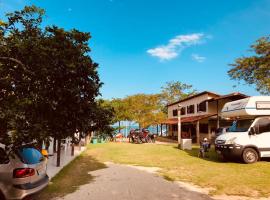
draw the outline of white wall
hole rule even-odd
[[[180,103],[182,107],[186,107],[190,105],[194,105],[194,113],[190,114],[187,113],[187,107],[186,110],[186,114],[184,115],[182,115],[182,117],[186,117],[202,115],[209,114],[215,114],[216,110],[217,109],[211,108],[212,109],[208,110],[208,105],[206,106],[207,109],[206,112],[198,112],[197,114],[197,104],[198,104],[204,101],[212,98],[214,96],[212,96],[208,94],[204,94],[199,96],[198,96],[187,100]],[[178,109],[178,104],[176,104],[168,107],[168,118],[177,118],[177,116],[173,116],[173,110]],[[208,104],[208,101],[207,103]]]

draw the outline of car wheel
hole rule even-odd
[[[249,164],[254,163],[258,161],[258,155],[257,151],[252,148],[246,148],[243,152],[243,153],[242,157],[244,162],[247,164]]]

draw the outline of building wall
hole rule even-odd
[[[204,94],[197,97],[190,99],[187,100],[180,103],[182,107],[186,107],[186,114],[181,116],[184,117],[189,117],[201,115],[210,114],[216,114],[216,105],[210,105],[210,103],[208,107],[208,101],[206,104],[206,112],[197,112],[197,104],[199,104],[204,101],[210,99],[214,97],[208,94]],[[177,114],[176,116],[173,116],[173,110],[177,110],[178,108],[178,104],[176,104],[174,105],[168,106],[168,118],[177,118]],[[194,105],[194,113],[190,114],[187,113],[187,106],[191,106],[189,105]]]
[[[215,101],[211,101],[213,102],[208,102],[209,115],[210,114],[217,114],[217,102]]]
[[[231,121],[219,118],[218,122],[216,114],[221,115],[221,111],[225,103],[232,101],[231,98],[226,98],[218,100],[211,101],[207,101],[206,107],[206,111],[204,112],[197,112],[197,104],[199,104],[202,102],[217,97],[209,94],[205,94],[198,96],[187,100],[180,103],[182,107],[186,107],[190,105],[194,105],[194,113],[190,114],[181,115],[181,117],[190,117],[203,115],[208,114],[212,114],[214,115],[199,121],[200,127],[199,133],[199,137],[197,137],[197,132],[194,139],[194,134],[195,133],[191,134],[191,138],[196,140],[192,141],[200,142],[203,138],[208,138],[209,140],[213,142],[215,137],[215,131],[217,128],[217,124],[219,121],[219,127],[227,127],[231,125]],[[177,124],[173,125],[169,125],[169,135],[176,139],[178,134]],[[177,110],[178,108],[178,104],[168,106],[168,117],[169,119],[173,118],[177,118],[177,115],[173,116],[173,110]],[[191,122],[193,123],[183,123],[186,125],[196,126],[196,122]],[[183,129],[182,132],[183,134]],[[218,106],[217,105],[218,102]]]

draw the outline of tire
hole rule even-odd
[[[252,148],[247,148],[245,149],[244,150],[242,156],[243,162],[247,164],[251,164],[257,162],[259,158],[258,154],[256,150]]]

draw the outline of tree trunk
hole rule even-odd
[[[61,151],[61,139],[58,139],[57,142],[57,167],[60,167]]]
[[[53,138],[53,153],[56,153],[57,149],[56,151],[56,138]]]
[[[163,134],[162,131],[163,133],[162,127],[162,123],[161,125],[161,134],[160,135],[162,138]]]
[[[118,127],[118,131],[120,134],[121,130],[121,121],[119,121],[118,124],[119,125]]]
[[[48,152],[49,150],[50,144],[50,140],[48,138],[45,143],[45,148]]]
[[[157,136],[158,134],[158,123],[156,127],[157,129]]]

